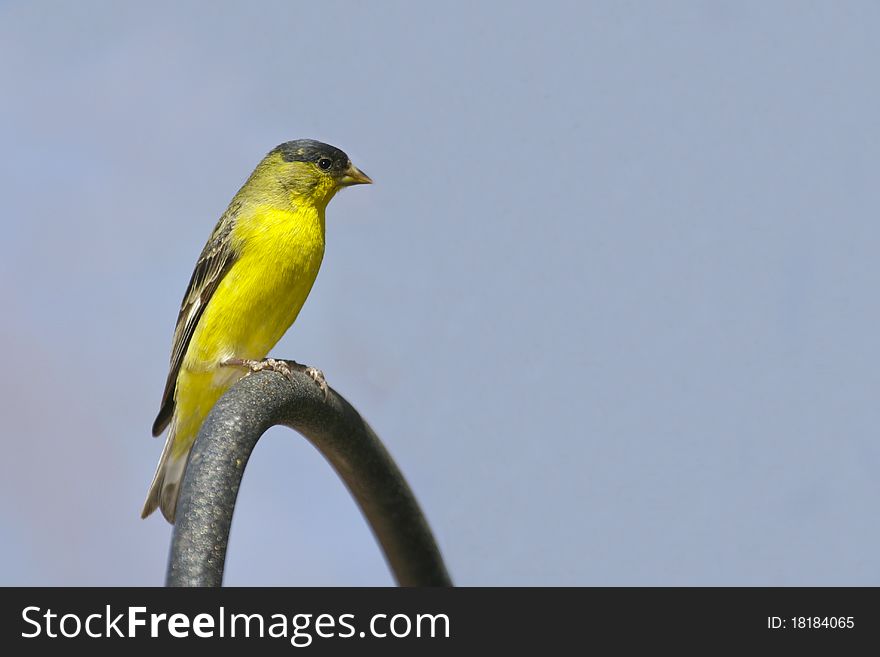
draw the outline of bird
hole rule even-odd
[[[372,183],[371,178],[353,164],[344,151],[313,139],[299,139],[280,144],[265,156],[233,198],[213,230],[198,259],[182,301],[173,335],[169,372],[152,433],[158,437],[167,427],[169,431],[140,516],[145,518],[159,508],[168,522],[174,524],[180,487],[198,430],[215,402],[234,383],[253,371],[268,369],[290,375],[290,363],[266,358],[267,354],[297,318],[318,274],[325,248],[325,208],[338,191],[349,186]],[[302,366],[327,396],[327,386],[319,369]]]

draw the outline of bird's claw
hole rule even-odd
[[[224,361],[222,365],[247,367],[249,370],[248,374],[263,371],[270,371],[280,373],[293,383],[293,369],[304,372],[316,383],[323,393],[324,401],[329,398],[329,387],[322,371],[314,367],[304,365],[291,361],[269,358],[263,360],[241,359],[231,359]]]
[[[262,360],[240,359],[231,359],[223,364],[247,367],[249,370],[248,374],[264,371],[270,371],[280,373],[288,379],[292,381],[292,370],[289,363],[283,360],[269,358]]]
[[[327,401],[329,394],[329,388],[322,370],[307,365],[304,370],[305,373],[312,378],[319,387],[323,393],[324,401]]]

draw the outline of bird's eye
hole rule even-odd
[[[330,169],[332,165],[332,161],[328,158],[322,158],[317,161],[318,167],[323,170],[326,171]]]

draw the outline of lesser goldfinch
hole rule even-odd
[[[343,187],[372,182],[342,150],[314,140],[296,140],[280,144],[266,155],[232,200],[213,231],[198,260],[182,302],[174,333],[169,374],[158,415],[151,430],[155,437],[170,426],[161,457],[142,510],[144,519],[158,507],[169,522],[174,522],[179,489],[194,440],[205,417],[225,390],[252,369],[286,369],[284,361],[262,360],[296,318],[314,283],[325,248],[325,208],[334,195]],[[321,372],[308,367],[308,371],[327,392]]]

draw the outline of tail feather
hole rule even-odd
[[[169,523],[174,524],[181,482],[187,466],[189,454],[188,450],[177,456],[172,455],[172,446],[174,442],[174,432],[172,427],[167,438],[146,499],[141,512],[141,517],[146,518],[158,508]]]

